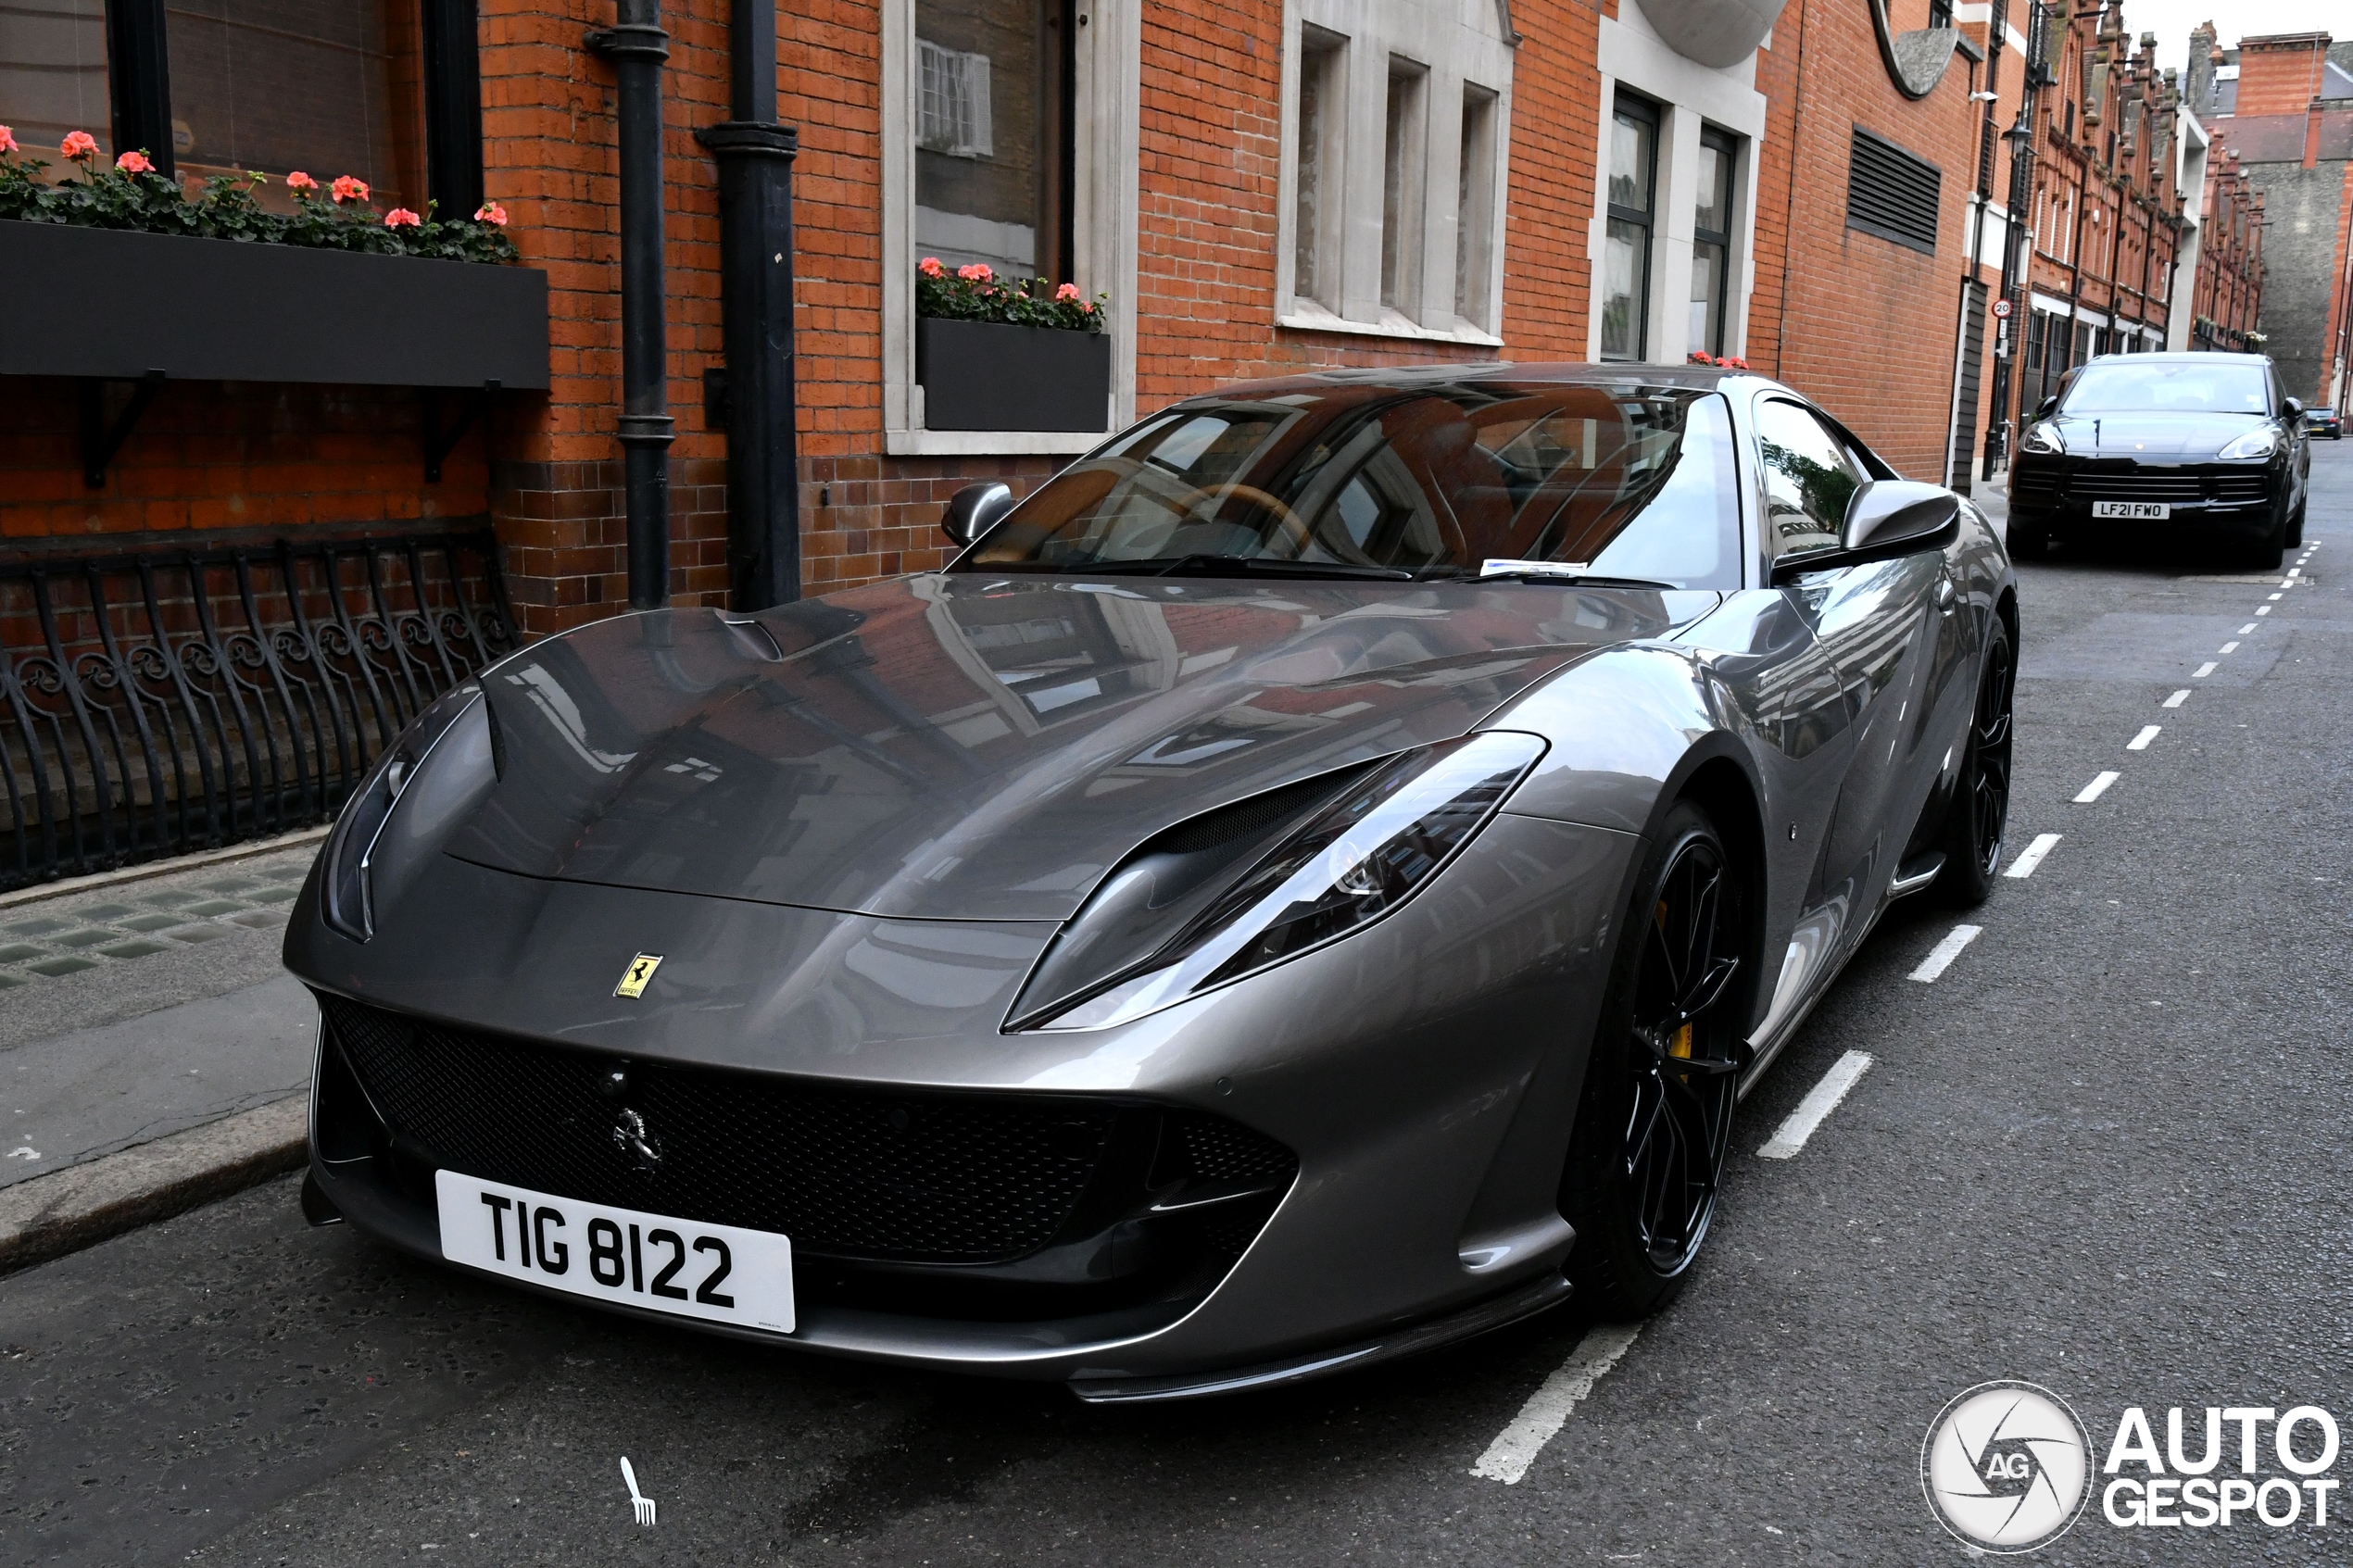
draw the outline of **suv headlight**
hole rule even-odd
[[[1051,948],[1029,988],[1015,1009],[1013,1027],[1074,1031],[1122,1024],[1306,953],[1386,916],[1419,890],[1468,843],[1546,749],[1541,738],[1517,732],[1488,732],[1407,752],[1375,769],[1310,814],[1146,957],[1088,978],[1071,975]],[[1055,944],[1085,944],[1091,913],[1112,922],[1125,919],[1123,878],[1115,874],[1089,900]]]
[[[2066,450],[2062,437],[2057,427],[2045,421],[2031,425],[2020,441],[2020,451],[2040,455],[2064,455]]]
[[[366,942],[373,934],[386,852],[399,849],[391,830],[396,807],[413,795],[476,794],[493,780],[491,724],[479,685],[469,681],[427,707],[385,751],[341,810],[325,846],[321,885],[321,914],[331,928],[354,940]],[[476,766],[457,770],[467,777],[437,782],[433,792],[419,788],[421,777],[453,732],[469,743],[458,746]],[[451,815],[445,809],[428,812],[436,829]]]
[[[2268,427],[2250,432],[2235,439],[2221,448],[2217,457],[2222,460],[2251,459],[2270,458],[2278,448],[2278,437],[2275,431]]]

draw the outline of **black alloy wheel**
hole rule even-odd
[[[1965,748],[1963,764],[1947,813],[1944,870],[1939,878],[1939,889],[1956,905],[1974,908],[1990,896],[2003,849],[2011,786],[2015,684],[2014,656],[2007,625],[1997,617],[1993,621]]]
[[[2013,514],[2007,531],[2007,546],[2012,560],[2046,558],[2051,549],[2051,537],[2047,522],[2039,519],[2021,519]]]
[[[1679,1294],[1710,1225],[1730,1140],[1740,1076],[1752,1056],[1743,1037],[1746,1010],[1747,891],[1708,815],[1692,802],[1676,805],[1647,859],[1594,1042],[1563,1185],[1562,1210],[1579,1234],[1568,1268],[1583,1298],[1603,1316],[1634,1317],[1656,1311]]]

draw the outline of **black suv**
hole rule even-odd
[[[2145,539],[2162,533],[2186,533],[2229,545],[2259,570],[2279,567],[2285,548],[2301,543],[2309,459],[2299,401],[2281,395],[2271,362],[2266,356],[2195,353],[2099,356],[2067,375],[2058,393],[2039,407],[2019,443],[2008,478],[2010,552],[2020,559],[2043,556],[2057,538],[2105,535]]]

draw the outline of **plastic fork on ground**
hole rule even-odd
[[[657,1523],[657,1504],[640,1493],[630,1461],[625,1456],[620,1460],[621,1469],[629,1488],[633,1501],[635,1522],[641,1525],[652,1526]]]

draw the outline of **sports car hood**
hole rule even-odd
[[[2263,415],[2228,412],[2064,412],[2055,420],[2070,456],[2198,461],[2212,458],[2223,445],[2257,428]]]
[[[900,580],[745,617],[699,608],[617,617],[535,645],[484,676],[500,775],[484,803],[446,842],[451,855],[520,874],[904,918],[1061,921],[1074,912],[1104,872],[1153,832],[1189,816],[1321,771],[1465,733],[1513,694],[1595,647],[1660,635],[1715,607],[1715,593],[1605,591],[1533,584],[1070,581],[941,574]]]

